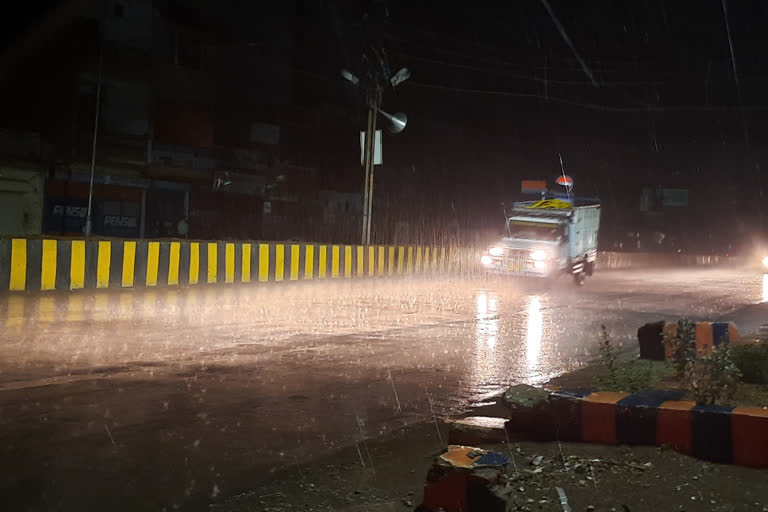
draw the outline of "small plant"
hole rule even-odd
[[[750,384],[768,384],[768,344],[764,343],[749,343],[747,344],[737,345],[731,346],[729,354],[734,363],[742,374],[742,382]]]
[[[733,398],[739,384],[742,374],[730,356],[730,348],[726,345],[722,345],[714,349],[712,355],[697,359],[689,359],[685,367],[683,382],[684,387],[690,391],[695,401],[699,404],[713,405],[723,400],[727,401]]]
[[[612,341],[608,333],[605,325],[601,325],[601,331],[599,339],[599,350],[602,366],[605,368],[607,375],[604,379],[603,385],[614,387],[617,385],[617,367],[616,363],[617,357]]]
[[[652,379],[652,363],[643,364],[638,361],[632,361],[622,365],[617,364],[618,355],[606,327],[602,324],[599,340],[599,346],[600,360],[605,372],[604,376],[595,377],[595,383],[600,389],[608,391],[621,391],[634,392],[648,388]]]
[[[675,333],[665,331],[664,336],[664,345],[671,348],[672,356],[672,364],[675,370],[676,378],[681,381],[685,378],[690,361],[695,360],[696,354],[696,340],[695,323],[690,322],[686,319],[682,319],[677,322]]]

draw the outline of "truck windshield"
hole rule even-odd
[[[560,225],[548,223],[543,223],[516,221],[508,221],[509,238],[532,240],[553,241],[557,241],[562,234],[562,230]]]

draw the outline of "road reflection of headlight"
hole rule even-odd
[[[482,264],[487,266],[491,265],[493,261],[491,257],[487,255],[483,255],[480,260]]]
[[[543,334],[543,317],[541,300],[537,295],[530,298],[527,309],[526,335],[526,358],[530,371],[538,368]]]
[[[535,269],[540,270],[545,270],[547,267],[547,263],[543,261],[534,261],[534,263],[533,264]]]
[[[768,274],[764,274],[762,280],[762,302],[764,303],[768,302]]]
[[[489,253],[490,255],[495,257],[499,257],[503,255],[503,248],[499,247],[494,247],[490,248]]]
[[[530,253],[530,257],[532,260],[539,261],[545,260],[547,258],[547,254],[545,251],[541,250],[535,250]]]

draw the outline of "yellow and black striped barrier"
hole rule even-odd
[[[97,288],[120,288],[194,285],[224,283],[272,282],[340,278],[384,277],[458,271],[473,263],[473,251],[452,248],[415,246],[362,246],[326,244],[176,241],[21,239],[0,239],[0,290],[23,291],[71,290]]]

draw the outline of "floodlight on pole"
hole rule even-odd
[[[407,124],[408,119],[406,113],[398,112],[394,114],[390,114],[379,109],[377,110],[383,117],[389,121],[389,125],[388,128],[391,133],[395,134],[399,133],[403,131]]]
[[[358,86],[360,81],[358,77],[349,71],[345,69],[342,69],[341,74],[344,79],[356,86]]]
[[[410,71],[406,68],[401,68],[398,72],[393,75],[389,81],[393,88],[410,78]]]

